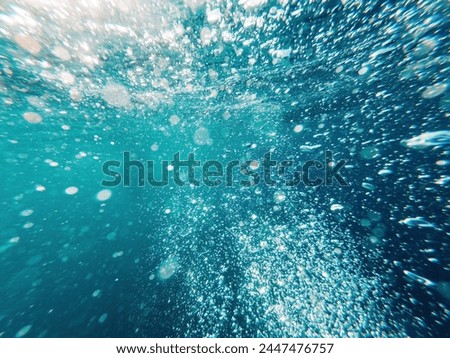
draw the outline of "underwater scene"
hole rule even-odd
[[[0,0],[0,163],[3,176],[0,192],[0,337],[309,337],[450,337],[450,6],[447,0],[139,0]]]

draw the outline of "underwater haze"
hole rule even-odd
[[[345,0],[0,0],[0,164],[3,177],[0,189],[0,337],[450,337],[450,37],[450,6],[447,0],[358,1]],[[140,168],[132,168],[131,185],[106,186],[105,181],[125,174],[105,171],[105,163],[118,161],[123,169],[124,152],[139,162],[154,161],[156,177],[177,152],[184,161],[191,152],[200,162],[250,161],[250,169],[258,169],[267,152],[277,161],[323,162],[329,150],[335,159],[320,168],[346,161],[340,172],[348,185],[333,180],[333,185],[288,185],[278,178],[271,185],[254,180],[244,185],[239,181],[248,171],[238,169],[233,185],[177,185],[171,176],[177,172],[170,167],[171,183],[161,186],[139,183]]]

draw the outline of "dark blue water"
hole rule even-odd
[[[447,1],[306,1],[270,0],[102,1],[92,2],[74,1],[7,0],[0,2],[0,134],[2,181],[0,188],[0,337],[450,337],[449,197],[450,167],[449,16]],[[333,151],[334,162],[347,161],[341,173],[349,185],[286,186],[281,179],[271,185],[240,185],[238,176],[231,186],[176,186],[173,180],[165,187],[138,186],[138,168],[132,168],[132,186],[104,187],[101,182],[110,178],[101,170],[105,161],[122,161],[126,151],[134,161],[155,161],[157,176],[161,175],[161,161],[171,161],[178,151],[184,160],[192,152],[198,161],[258,161],[260,171],[263,156],[270,151],[274,160],[304,163],[313,159],[324,163],[326,150]]]

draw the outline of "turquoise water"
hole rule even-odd
[[[447,1],[361,1],[215,0],[158,1],[4,0],[0,2],[0,130],[2,181],[0,188],[0,337],[448,337],[450,295],[449,236],[450,128],[448,9]],[[135,160],[156,162],[155,172],[161,172],[161,161],[171,161],[177,152],[185,160],[191,152],[200,161],[250,161],[256,169],[269,151],[276,160],[323,161],[327,150],[332,150],[335,161],[346,160],[342,173],[349,185],[287,187],[281,179],[273,185],[238,185],[213,187],[169,184],[163,187],[139,186],[135,167],[131,186],[103,187],[103,163],[122,160],[125,151]]]

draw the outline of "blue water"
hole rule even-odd
[[[450,173],[449,7],[445,0],[406,1],[172,0],[125,1],[5,0],[0,2],[0,152],[2,175],[0,190],[0,337],[450,337],[449,195]],[[176,186],[173,181],[163,188],[137,185],[137,172],[133,171],[131,187],[104,187],[103,162],[121,159],[126,151],[136,160],[170,161],[178,151],[184,159],[192,152],[199,161],[259,161],[269,150],[276,160],[324,160],[325,150],[332,150],[335,159],[348,161],[342,172],[349,186],[287,187],[279,181],[273,186]]]

